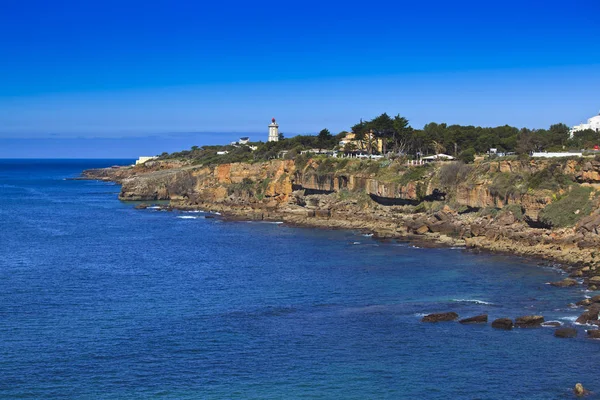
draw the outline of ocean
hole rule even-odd
[[[398,399],[569,399],[576,382],[600,394],[597,362],[600,342],[587,339],[582,326],[576,339],[555,339],[552,328],[496,330],[487,325],[462,325],[455,322],[431,324],[419,322],[425,313],[456,311],[462,318],[488,312],[490,319],[535,314],[569,325],[583,311],[567,305],[590,294],[580,288],[553,288],[546,283],[564,278],[563,272],[535,261],[505,255],[475,254],[460,248],[420,248],[409,243],[376,240],[358,232],[300,228],[278,223],[228,221],[202,212],[161,211],[155,208],[140,210],[118,200],[118,184],[73,179],[84,169],[129,163],[133,160],[0,160],[0,399]]]

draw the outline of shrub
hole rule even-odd
[[[442,187],[446,188],[450,188],[455,186],[463,182],[468,176],[472,169],[472,165],[467,165],[462,162],[449,162],[443,164],[440,169],[439,174],[439,180]]]
[[[464,162],[465,163],[472,163],[474,162],[475,154],[475,149],[471,147],[463,151],[459,154],[458,159]]]
[[[573,226],[582,216],[589,215],[592,210],[592,203],[590,196],[592,188],[580,186],[572,186],[571,190],[559,199],[546,206],[539,214],[539,220],[545,224],[554,227],[564,227]]]
[[[517,220],[522,221],[524,216],[522,206],[518,204],[512,204],[505,206],[499,211],[502,213],[506,213],[510,212],[514,215]]]

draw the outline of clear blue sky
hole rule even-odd
[[[327,126],[334,133],[348,128],[362,118],[369,119],[383,112],[405,115],[416,129],[431,121],[488,126],[507,124],[540,128],[559,122],[576,125],[600,110],[600,4],[597,0],[549,1],[483,1],[257,2],[127,1],[49,1],[3,0],[0,17],[0,157],[133,156],[171,151],[196,145],[227,142],[247,133],[254,139],[265,139],[270,118],[276,116],[284,134],[313,133]]]

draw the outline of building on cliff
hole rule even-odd
[[[381,153],[383,150],[383,139],[375,137],[373,132],[369,131],[362,140],[358,140],[355,133],[351,132],[346,133],[346,136],[339,142],[339,146],[345,151],[363,150],[367,150],[368,146],[368,142],[370,141],[372,146],[372,150]]]
[[[600,112],[599,114],[587,120],[587,123],[583,123],[579,125],[573,126],[570,132],[570,136],[573,137],[573,134],[576,132],[590,129],[596,132],[600,132]]]
[[[278,125],[276,122],[275,118],[272,118],[272,123],[268,126],[269,128],[268,142],[277,142],[279,139],[279,132]]]

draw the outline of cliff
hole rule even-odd
[[[600,222],[598,189],[600,182],[600,162],[593,159],[567,160],[517,160],[472,164],[450,163],[413,167],[390,161],[368,161],[322,158],[305,161],[277,160],[256,164],[244,163],[225,164],[209,167],[173,162],[154,162],[135,167],[85,171],[88,178],[115,180],[123,185],[119,199],[137,201],[169,200],[173,207],[218,210],[240,218],[277,219],[298,224],[370,230],[382,237],[421,237],[441,242],[547,258],[577,265],[582,277],[594,276],[600,253]]]

